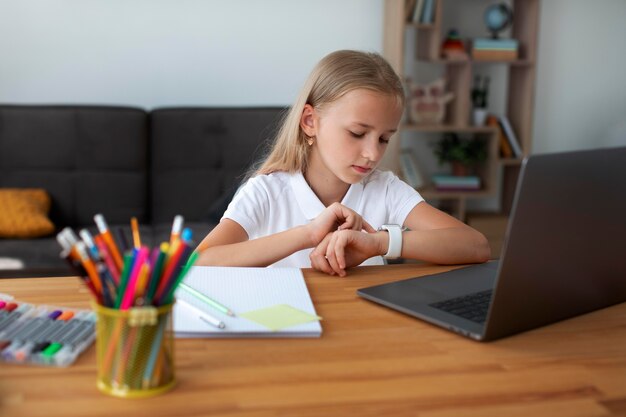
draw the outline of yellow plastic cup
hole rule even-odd
[[[143,307],[135,307],[125,310],[107,308],[100,305],[93,305],[97,315],[96,334],[97,364],[97,387],[104,393],[118,397],[129,398],[145,398],[164,393],[175,386],[174,363],[174,349],[172,326],[172,304],[160,307],[149,306]]]

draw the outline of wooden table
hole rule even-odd
[[[305,276],[317,311],[323,318],[323,336],[318,339],[176,339],[177,388],[165,395],[143,400],[118,399],[101,394],[96,387],[95,347],[90,348],[71,367],[63,369],[0,364],[0,416],[122,416],[126,415],[167,416],[225,415],[230,416],[400,416],[597,416],[626,414],[626,303],[488,344],[475,342],[359,298],[355,292],[357,288],[445,270],[445,266],[412,265],[355,268],[347,278],[331,277],[305,269]],[[20,301],[74,307],[88,307],[88,295],[76,278],[0,279],[0,291],[14,295]]]

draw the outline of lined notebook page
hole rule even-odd
[[[235,312],[235,317],[229,316],[206,304],[184,290],[179,288],[176,292],[176,298],[181,299],[223,322],[227,326],[222,330],[208,324],[198,318],[198,314],[183,303],[176,303],[174,309],[174,330],[176,337],[320,337],[322,329],[319,321],[305,323],[274,331],[240,316],[240,314],[281,304],[285,304],[310,314],[317,315],[301,271],[297,268],[253,268],[196,266],[191,269],[183,282]]]

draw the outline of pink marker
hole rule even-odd
[[[149,255],[149,251],[147,247],[143,247],[137,252],[137,257],[130,275],[127,286],[120,305],[120,309],[124,310],[128,309],[132,305],[136,287],[137,281],[141,270]]]

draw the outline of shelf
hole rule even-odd
[[[434,30],[439,28],[436,25],[431,23],[429,24],[422,23],[408,22],[407,24],[406,22],[407,27],[417,28],[419,30]]]
[[[408,0],[385,0],[384,33],[383,46],[384,54],[402,79],[425,82],[432,72],[441,72],[446,82],[446,90],[454,94],[454,100],[446,104],[445,124],[431,125],[415,125],[407,121],[399,126],[398,131],[407,133],[403,139],[429,140],[438,134],[453,133],[480,136],[488,141],[488,156],[479,173],[486,189],[477,191],[443,192],[435,190],[433,185],[418,190],[425,198],[438,199],[441,206],[447,208],[453,207],[454,216],[465,221],[468,200],[497,197],[503,216],[509,214],[523,158],[501,158],[499,150],[500,135],[498,127],[469,125],[472,115],[471,93],[476,74],[495,70],[508,73],[505,87],[498,85],[498,97],[502,93],[506,103],[498,103],[501,108],[488,109],[492,112],[502,112],[506,115],[524,153],[531,152],[532,138],[533,106],[537,61],[537,35],[541,0],[513,0],[509,2],[515,12],[509,37],[519,41],[518,58],[514,60],[474,60],[469,50],[466,55],[449,58],[442,55],[441,47],[451,22],[467,19],[462,13],[465,7],[473,7],[477,12],[481,5],[459,7],[463,0],[435,0],[434,20],[429,24],[407,22],[407,5],[416,3]],[[401,170],[399,140],[387,153],[384,166],[397,172]],[[409,36],[414,38],[412,51],[407,50]],[[436,64],[431,68],[427,64]]]
[[[489,188],[473,191],[437,191],[433,186],[429,186],[418,189],[418,192],[426,199],[447,199],[470,198],[482,198],[492,196],[495,194],[495,190]]]
[[[450,59],[442,58],[432,59],[422,58],[418,58],[418,61],[430,63],[434,64],[451,65],[462,65],[466,64],[479,65],[507,65],[517,67],[529,67],[534,65],[534,62],[529,60],[523,59],[503,61],[497,60],[475,60],[470,58],[464,59]]]
[[[521,165],[522,161],[522,159],[520,158],[500,158],[499,161],[500,164],[504,166],[514,166]]]
[[[530,67],[534,65],[534,61],[529,60],[525,59],[519,59],[515,60],[504,61],[496,60],[471,60],[472,64],[480,65],[491,64],[501,64],[518,67]]]
[[[449,125],[445,124],[437,125],[425,125],[405,124],[401,126],[401,130],[424,132],[442,133],[443,132],[470,133],[477,133],[492,134],[496,133],[496,129],[492,127],[488,126],[471,126],[469,125],[465,126]]]

